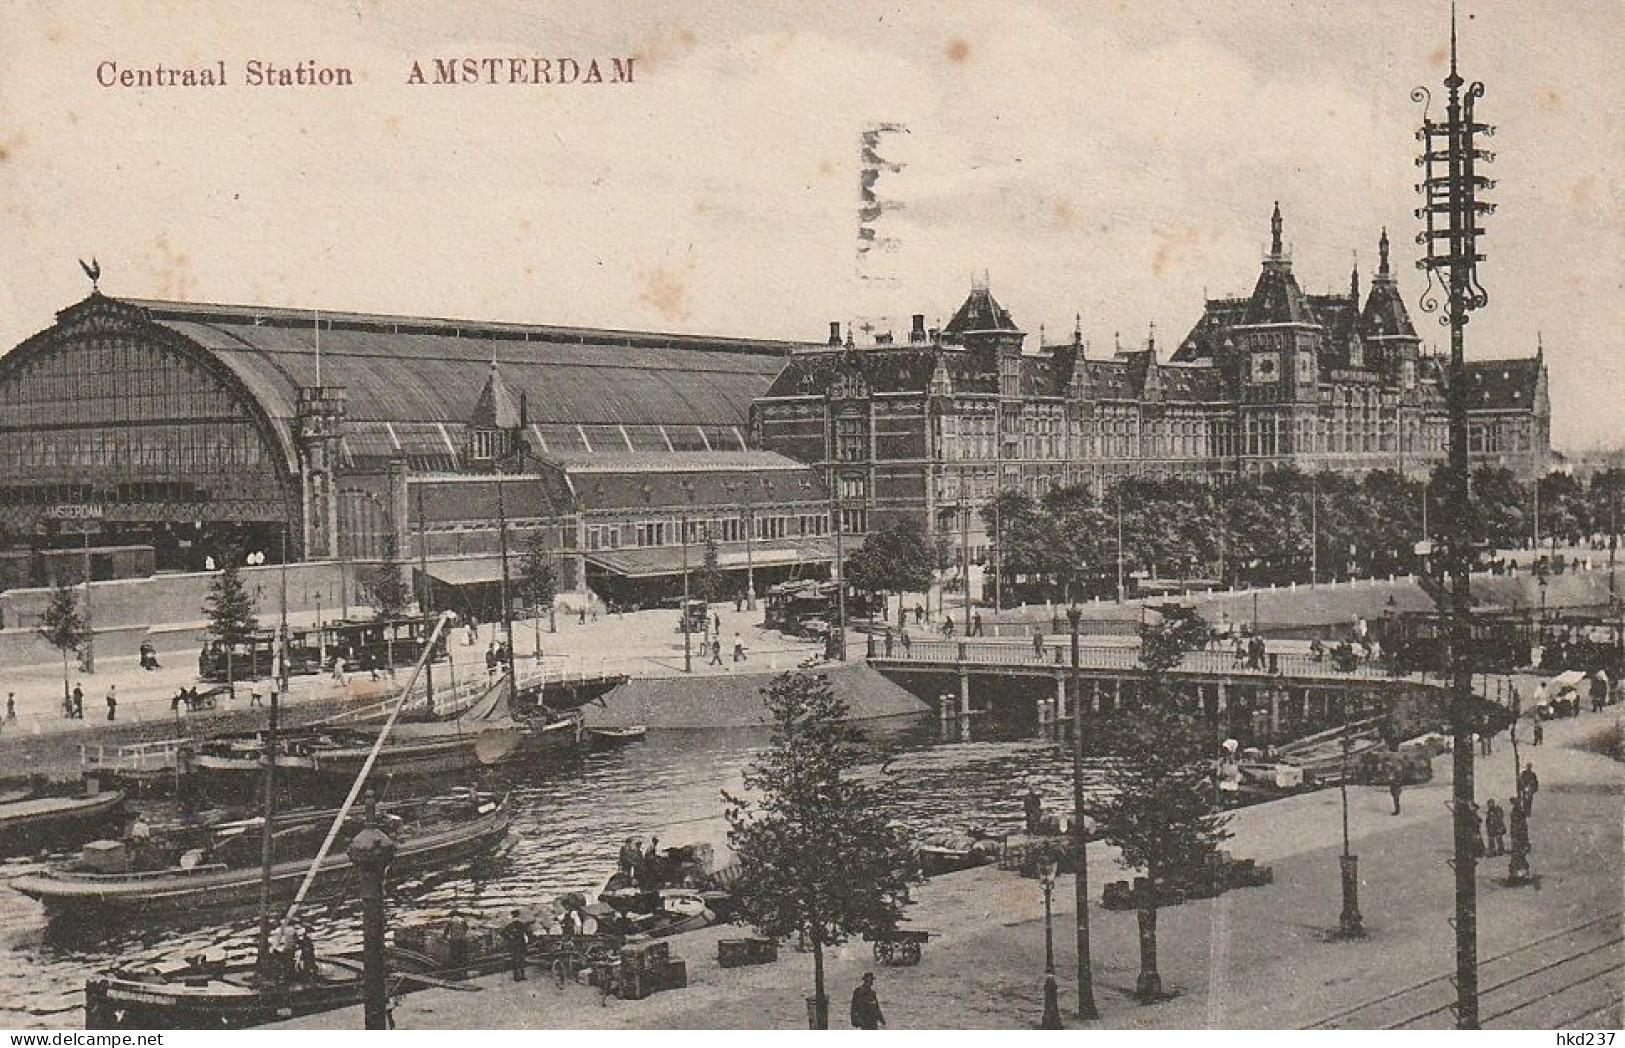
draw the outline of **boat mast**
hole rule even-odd
[[[426,546],[426,529],[423,496],[423,487],[420,483],[417,490],[417,524],[419,548],[419,569],[422,580],[422,592],[419,598],[419,613],[420,619],[429,615],[431,588],[432,583],[428,572]],[[434,712],[434,686],[431,661],[425,665],[426,708],[431,716]]]
[[[267,729],[263,751],[265,766],[262,809],[262,845],[257,960],[262,970],[270,959],[270,923],[271,873],[274,862],[274,807],[275,767],[278,737],[278,718],[280,694],[287,688],[289,679],[288,650],[287,586],[288,536],[287,516],[285,512],[281,540],[280,591],[280,618],[278,636],[277,678],[270,691]]]
[[[518,699],[517,677],[515,667],[510,597],[511,588],[503,475],[505,471],[503,461],[498,459],[494,462],[497,478],[497,492],[499,523],[499,543],[501,558],[501,589],[502,619],[506,649],[505,662],[510,685],[510,703],[516,703]]]
[[[311,863],[280,925],[284,929],[288,928],[300,908],[355,802],[359,796],[393,727],[445,628],[450,614],[444,613],[439,616],[426,646],[421,653],[407,682],[401,690],[366,759],[337,814],[317,854]]]

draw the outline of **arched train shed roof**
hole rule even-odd
[[[751,401],[765,392],[795,344],[772,341],[342,313],[253,306],[235,306],[124,299],[158,323],[207,349],[235,372],[273,418],[293,418],[297,387],[317,384],[319,328],[321,384],[345,387],[348,418],[357,421],[460,424],[469,417],[494,359],[514,394],[524,393],[529,421],[536,424],[619,425],[744,425]]]

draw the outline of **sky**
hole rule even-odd
[[[1277,199],[1299,282],[1307,292],[1345,291],[1355,263],[1368,283],[1380,228],[1389,227],[1399,279],[1424,341],[1446,347],[1448,331],[1417,309],[1414,85],[1438,88],[1448,65],[1449,6],[1441,0],[1087,0],[924,4],[494,1],[461,3],[6,0],[0,21],[0,347],[15,345],[89,290],[76,260],[96,257],[109,295],[822,341],[830,320],[904,333],[912,312],[943,323],[982,276],[1035,345],[1068,337],[1078,316],[1095,355],[1156,338],[1166,355],[1199,317],[1205,295],[1244,295],[1253,287]],[[1619,445],[1625,382],[1618,346],[1625,316],[1625,123],[1625,86],[1614,45],[1625,26],[1622,0],[1481,1],[1460,7],[1461,72],[1487,82],[1479,117],[1498,126],[1481,278],[1491,302],[1468,326],[1469,358],[1528,355],[1542,342],[1551,374],[1554,444],[1569,451]],[[412,62],[488,57],[636,58],[632,85],[408,84]],[[871,226],[896,249],[858,264],[860,134],[882,123],[907,128],[882,136],[878,194],[889,206]],[[222,60],[231,83],[219,89],[101,87],[97,65],[200,67]],[[351,88],[264,88],[243,83],[248,60],[350,68]]]

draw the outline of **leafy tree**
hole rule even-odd
[[[1533,493],[1520,483],[1509,469],[1482,465],[1471,474],[1469,532],[1475,541],[1501,549],[1521,547],[1533,533]],[[1442,541],[1448,534],[1448,501],[1444,501],[1437,516],[1430,518],[1430,526]],[[1436,490],[1442,498],[1446,490],[1441,472]],[[1546,519],[1546,507],[1542,505],[1541,519]]]
[[[70,697],[68,655],[77,652],[82,648],[87,633],[88,625],[79,611],[78,595],[74,587],[67,583],[59,583],[52,590],[38,628],[38,634],[61,654],[63,669],[64,701]]]
[[[543,608],[548,609],[550,617],[550,632],[556,632],[556,620],[554,612],[558,588],[557,570],[553,552],[543,531],[537,530],[530,533],[525,540],[524,550],[519,566],[518,579],[520,591],[537,612]]]
[[[848,584],[872,594],[922,592],[928,590],[933,576],[934,561],[932,547],[919,523],[911,519],[897,519],[867,534],[862,548],[847,557],[844,578]]]
[[[1115,588],[1115,522],[1086,486],[1076,485],[1050,490],[1042,502],[1048,528],[1048,554],[1054,565],[1063,601],[1070,603],[1077,593],[1099,592],[1107,584],[1102,581],[1110,574],[1112,580],[1108,588]]]
[[[694,576],[694,588],[697,596],[708,603],[720,601],[726,597],[728,590],[727,577],[720,567],[718,546],[714,537],[708,535],[704,543],[702,565]]]
[[[1540,528],[1542,536],[1547,538],[1555,551],[1559,542],[1573,542],[1589,531],[1590,513],[1585,491],[1579,481],[1568,473],[1552,473],[1539,480],[1540,500]]]
[[[396,619],[403,616],[411,600],[410,589],[403,580],[401,564],[396,539],[390,535],[386,540],[380,563],[368,571],[360,581],[373,607],[375,617],[381,620]]]
[[[402,565],[399,559],[398,544],[394,535],[386,538],[381,562],[371,569],[360,581],[372,604],[375,618],[381,621],[397,620],[404,615],[412,596],[409,588],[403,580]],[[394,668],[393,649],[393,630],[386,630],[386,656],[392,673]]]
[[[1199,706],[1174,691],[1167,674],[1195,644],[1193,623],[1177,615],[1140,627],[1140,660],[1146,671],[1139,710],[1111,720],[1104,739],[1112,758],[1104,769],[1108,794],[1093,810],[1102,838],[1119,848],[1124,867],[1144,871],[1137,893],[1141,966],[1135,994],[1144,1002],[1163,996],[1156,956],[1157,909],[1174,888],[1206,878],[1210,858],[1229,834],[1225,827],[1229,817],[1212,807],[1211,735]]]
[[[1594,473],[1587,495],[1588,503],[1588,514],[1593,531],[1605,535],[1618,534],[1621,519],[1625,519],[1625,470],[1614,467]]]
[[[810,946],[814,957],[815,1028],[828,1028],[828,999],[825,991],[824,950],[858,934],[892,931],[902,913],[901,899],[917,863],[906,836],[896,828],[882,794],[875,787],[846,775],[862,759],[856,730],[846,721],[848,710],[823,676],[788,672],[775,678],[762,690],[774,727],[771,743],[744,773],[745,798],[723,793],[729,825],[729,842],[740,863],[738,919],[777,939],[799,933]]]
[[[239,550],[229,549],[223,552],[221,559],[222,567],[210,587],[203,609],[208,622],[208,633],[225,647],[227,658],[227,678],[234,698],[233,651],[236,645],[247,642],[258,629],[254,599],[247,589],[241,574],[241,555]]]

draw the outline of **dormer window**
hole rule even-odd
[[[474,461],[487,462],[502,456],[507,452],[507,434],[501,431],[487,430],[473,430],[471,456]]]

